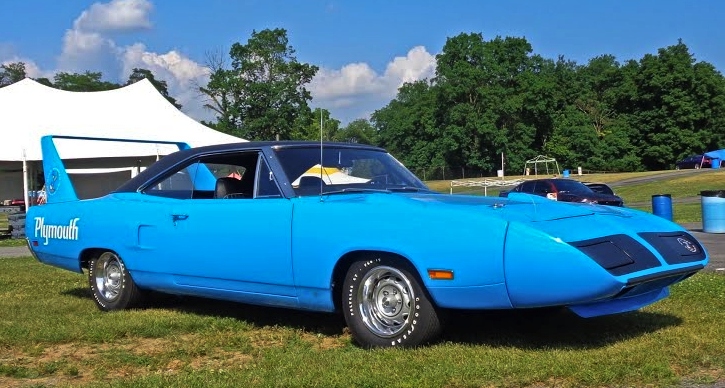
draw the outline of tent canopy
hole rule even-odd
[[[187,116],[170,104],[146,79],[115,90],[95,92],[73,92],[54,89],[27,78],[16,83],[0,89],[0,162],[42,160],[40,138],[45,135],[56,135],[187,142],[192,147],[207,145],[238,142],[244,140],[216,131],[201,124]],[[95,142],[91,144],[86,141],[57,142],[60,155],[63,159],[140,156],[167,154],[177,149],[173,147],[150,144]]]
[[[538,165],[543,164],[547,175],[550,174],[550,163],[551,165],[551,173],[555,171],[558,176],[560,173],[558,163],[555,158],[550,157],[543,155],[539,155],[534,158],[526,161],[523,175],[529,175],[526,170],[532,168],[529,166],[533,165],[534,175],[538,175],[538,173],[541,167]]]
[[[95,92],[73,92],[54,89],[27,78],[18,82],[0,89],[0,199],[13,198],[28,197],[28,189],[39,189],[36,179],[41,168],[42,153],[40,138],[46,135],[58,135],[80,137],[184,142],[193,147],[208,145],[240,142],[245,140],[216,131],[201,124],[187,116],[172,105],[146,79],[115,90]],[[56,147],[69,168],[139,167],[148,165],[163,155],[176,151],[177,147],[166,144],[55,139]],[[131,177],[124,176],[106,185],[110,187]]]
[[[720,159],[721,161],[725,160],[725,149],[719,149],[721,150],[709,151],[711,152],[706,152],[705,155],[710,157]]]

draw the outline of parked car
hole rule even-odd
[[[10,201],[10,206],[19,206],[23,212],[25,209],[25,201],[22,199],[14,199]]]
[[[590,182],[583,182],[586,186],[596,193],[611,195],[616,195],[613,190],[610,186],[604,183]]]
[[[688,169],[711,168],[712,158],[702,154],[690,156],[677,162],[676,163],[675,167],[677,170],[684,169]]]
[[[42,138],[47,204],[28,209],[26,229],[30,251],[41,262],[87,275],[92,300],[103,312],[136,307],[150,291],[229,300],[245,303],[343,314],[354,340],[363,347],[417,346],[433,340],[442,329],[444,309],[482,310],[565,306],[584,318],[635,310],[668,296],[668,287],[705,267],[709,257],[698,241],[679,225],[653,215],[631,209],[561,203],[519,193],[510,193],[509,198],[447,195],[432,191],[393,157],[380,148],[355,144],[298,142],[252,142],[185,149],[162,158],[110,194],[100,198],[79,201],[50,136]]]
[[[513,193],[524,193],[538,195],[553,200],[567,202],[571,202],[595,204],[615,206],[623,206],[623,202],[622,198],[612,194],[597,193],[582,183],[571,179],[555,179],[536,179],[526,181],[516,186],[511,190],[507,192],[502,192],[500,196],[507,196]]]

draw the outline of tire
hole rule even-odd
[[[92,258],[89,263],[89,285],[95,302],[99,309],[103,311],[109,311],[127,309],[135,307],[140,304],[142,297],[141,290],[138,289],[120,257],[113,252],[109,251],[105,251],[96,257]]]
[[[345,320],[355,342],[364,348],[385,347],[415,347],[429,342],[437,337],[443,327],[436,309],[430,301],[425,290],[421,287],[414,270],[386,257],[373,256],[353,263],[347,272],[343,285],[342,297]]]

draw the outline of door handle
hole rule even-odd
[[[185,214],[173,214],[172,216],[172,220],[175,224],[178,221],[182,221],[188,219],[189,216]]]

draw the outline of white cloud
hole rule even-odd
[[[63,71],[80,72],[87,71],[102,71],[105,73],[109,68],[113,69],[117,68],[117,58],[119,50],[113,41],[96,32],[87,32],[76,29],[67,30],[63,38],[63,45],[61,54],[58,60],[59,69]]]
[[[197,80],[204,77],[208,77],[209,69],[173,50],[165,54],[159,54],[147,51],[145,45],[138,43],[133,45],[126,47],[123,56],[123,69],[125,74],[130,73],[134,67],[140,67],[149,69],[154,71],[158,70],[170,74],[181,83],[186,83]]]
[[[152,70],[157,79],[166,81],[170,94],[183,106],[182,110],[196,120],[213,120],[213,113],[203,107],[205,101],[198,91],[198,86],[208,83],[210,69],[173,49],[163,54],[150,51],[142,42],[121,47],[109,36],[109,32],[119,32],[152,28],[149,16],[153,6],[149,0],[113,0],[105,3],[95,3],[81,13],[64,35],[57,68],[51,71],[40,69],[33,61],[22,59],[26,64],[29,77],[51,77],[59,71],[72,72],[101,71],[106,79],[110,76],[117,75],[115,82],[124,82],[134,67]],[[435,57],[421,45],[409,50],[406,55],[392,58],[381,75],[364,62],[347,64],[338,69],[321,68],[308,87],[314,99],[310,105],[329,109],[334,117],[346,124],[356,118],[368,118],[372,112],[386,105],[397,93],[398,88],[405,83],[433,77],[436,65]],[[0,61],[10,58],[9,62],[21,60],[18,56],[8,55],[11,49],[8,45],[0,46]]]
[[[142,29],[150,29],[152,25],[149,19],[149,15],[153,7],[149,1],[145,0],[113,0],[108,3],[95,3],[87,10],[83,11],[79,17],[74,21],[73,28],[74,30],[103,32],[110,31],[130,31]]]
[[[26,76],[32,78],[52,78],[54,72],[45,71],[41,70],[39,66],[32,60],[14,55],[12,56],[6,56],[0,53],[0,65],[4,65],[21,62],[25,64],[25,68]]]
[[[387,65],[384,74],[377,74],[367,63],[357,63],[345,65],[340,70],[321,68],[311,83],[309,88],[314,99],[313,105],[329,109],[333,115],[345,123],[358,118],[367,118],[372,111],[385,105],[397,94],[397,90],[405,83],[432,77],[435,73],[436,63],[435,56],[431,54],[422,46],[416,46],[410,50],[405,57],[396,57]]]
[[[431,78],[435,73],[436,65],[436,61],[435,56],[431,54],[422,46],[416,46],[408,52],[407,57],[397,57],[386,67],[386,77],[391,79],[400,81],[396,87],[396,91],[403,83],[412,82],[427,78]]]
[[[63,38],[63,45],[59,60],[60,69],[71,71],[105,71],[118,69],[118,58],[123,50],[118,48],[113,40],[107,37],[105,33],[113,31],[127,31],[151,28],[149,14],[153,6],[148,0],[113,0],[107,3],[94,3],[75,20],[71,29],[67,30]]]
[[[143,44],[138,43],[125,48],[122,56],[121,77],[128,77],[134,68],[142,68],[151,70],[156,78],[166,82],[171,96],[177,99],[178,103],[182,105],[182,111],[199,120],[209,120],[213,119],[211,112],[203,107],[204,102],[198,91],[198,85],[206,85],[209,77],[209,69],[175,51],[170,51],[164,55],[147,51]]]

